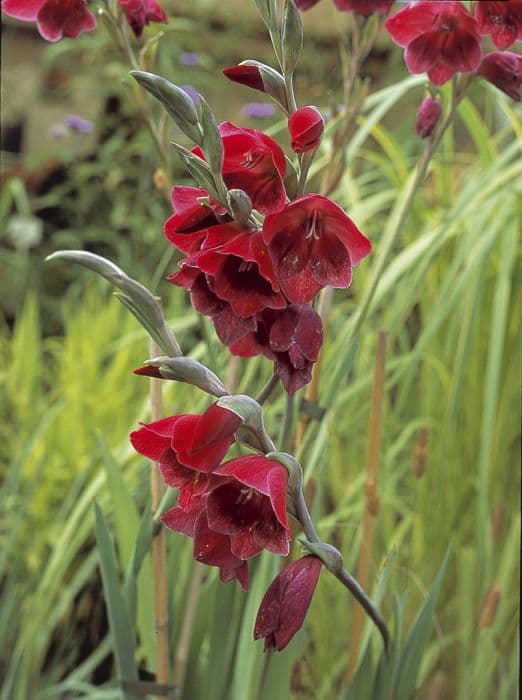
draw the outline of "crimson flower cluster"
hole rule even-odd
[[[38,31],[43,38],[52,42],[58,41],[64,37],[77,38],[81,33],[95,29],[97,20],[87,6],[87,0],[2,0],[2,11],[9,16],[24,21],[36,22]],[[168,19],[163,9],[156,0],[119,0],[120,5],[133,32],[137,37],[142,34],[144,26],[152,22],[168,23]]]
[[[187,414],[170,417],[145,425],[131,434],[131,441],[137,452],[159,463],[164,480],[168,486],[179,489],[178,504],[162,515],[161,520],[169,529],[194,539],[193,557],[197,561],[220,568],[220,578],[225,583],[237,578],[244,590],[248,590],[249,580],[247,561],[265,549],[275,554],[288,556],[291,533],[287,520],[286,503],[288,480],[287,470],[279,463],[256,453],[222,462],[234,439],[234,434],[241,424],[241,419],[233,412],[214,404],[202,415]]]
[[[224,148],[223,180],[230,190],[240,189],[248,195],[254,208],[265,216],[262,226],[252,219],[243,225],[231,219],[224,208],[209,197],[207,192],[199,188],[178,186],[173,188],[172,201],[175,213],[167,221],[164,228],[167,239],[187,256],[179,264],[179,271],[168,278],[171,282],[188,290],[195,310],[211,318],[220,339],[234,354],[245,357],[263,355],[272,361],[288,393],[293,393],[308,382],[322,343],[321,319],[309,303],[325,285],[344,288],[351,284],[352,268],[371,251],[370,243],[340,207],[325,197],[308,193],[288,203],[284,181],[286,166],[283,151],[275,141],[261,132],[224,122],[219,128]],[[304,142],[316,144],[321,124],[315,111],[299,124]],[[202,157],[202,152],[197,147],[193,153]]]
[[[502,51],[483,55],[481,37],[490,36],[495,46],[500,49],[506,49],[522,37],[522,0],[484,1],[474,3],[474,14],[470,13],[462,3],[456,0],[435,1],[421,0],[411,3],[386,21],[386,28],[395,42],[405,49],[405,62],[410,72],[415,74],[426,72],[431,82],[441,86],[458,73],[478,73],[498,87],[515,100],[520,100],[521,69],[519,54]]]

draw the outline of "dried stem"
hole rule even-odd
[[[155,623],[156,641],[156,683],[167,685],[169,680],[169,633],[167,579],[165,531],[162,527],[155,535],[152,542],[152,559],[154,586]],[[152,509],[154,513],[159,507],[163,497],[163,489],[158,462],[151,462],[150,480]],[[162,416],[162,403],[161,380],[151,378],[150,383],[150,392],[151,414],[152,421],[159,420]],[[162,351],[155,342],[150,341],[150,355],[154,357]],[[168,698],[168,695],[161,695],[160,698]]]
[[[386,351],[387,335],[386,331],[380,331],[378,338],[373,380],[373,386],[368,431],[369,438],[367,472],[365,487],[366,504],[363,516],[361,548],[357,571],[357,579],[363,588],[368,588],[369,577],[372,558],[372,543],[375,521],[379,511],[379,499],[377,491],[377,485],[380,461],[384,389],[386,372]],[[348,680],[355,670],[359,655],[361,639],[364,625],[364,615],[359,607],[355,612],[350,631],[351,643],[346,675]]]

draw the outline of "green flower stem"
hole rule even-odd
[[[121,22],[113,13],[109,2],[104,0],[104,10],[99,11],[104,20],[108,33],[115,42],[123,56],[133,70],[140,70],[140,65],[129,41],[128,35]],[[171,180],[171,166],[165,145],[162,141],[159,131],[153,119],[149,103],[142,97],[140,92],[133,91],[140,116],[151,137],[168,179]],[[166,202],[171,205],[168,189],[162,190]]]
[[[287,452],[290,446],[291,439],[294,420],[295,406],[295,395],[287,395],[285,412],[280,434],[279,439],[279,449],[283,452]]]
[[[326,567],[349,591],[366,612],[378,629],[382,637],[386,651],[389,645],[389,633],[386,625],[378,610],[366,593],[354,577],[342,566],[329,565],[324,561]],[[302,489],[300,489],[294,499],[293,507],[296,517],[300,524],[309,542],[315,544],[322,544],[319,538],[307,507]]]
[[[265,385],[261,390],[256,398],[257,403],[261,405],[270,397],[273,391],[279,382],[279,378],[277,374],[273,374]]]
[[[300,167],[299,179],[298,180],[296,196],[303,195],[305,190],[308,174],[312,163],[316,153],[317,149],[312,150],[314,151],[310,151],[301,155],[299,159]]]

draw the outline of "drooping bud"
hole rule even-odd
[[[157,357],[146,361],[144,367],[134,370],[134,374],[179,381],[193,385],[210,394],[217,397],[229,395],[229,393],[219,378],[207,367],[194,359],[186,357]]]
[[[417,113],[416,132],[421,138],[428,138],[432,133],[440,117],[442,110],[442,108],[439,102],[428,96],[422,101]]]
[[[279,573],[269,587],[261,603],[256,620],[254,630],[254,639],[265,639],[265,650],[272,648],[279,651],[285,648],[302,625],[311,602],[318,581],[322,566],[321,560],[314,556],[305,556],[293,562]]]
[[[173,144],[184,165],[196,182],[198,186],[205,190],[214,198],[219,201],[220,197],[214,177],[207,162],[179,144]]]
[[[202,149],[213,174],[221,177],[221,170],[223,165],[224,155],[224,151],[222,139],[213,113],[205,99],[201,95],[198,104],[198,110],[200,118],[203,135],[202,142]]]
[[[249,196],[241,189],[233,189],[228,191],[227,199],[230,211],[234,219],[241,224],[246,224],[252,212],[252,203]]]
[[[258,61],[252,60],[246,60],[237,65],[226,68],[222,71],[227,78],[232,81],[246,86],[266,94],[279,104],[288,113],[288,107],[286,95],[284,78],[278,71]]]
[[[110,261],[101,256],[87,251],[69,250],[60,250],[46,257],[45,261],[58,260],[77,263],[99,274],[121,291],[115,293],[116,298],[126,306],[163,350],[171,356],[181,356],[182,352],[172,331],[165,321],[159,301],[146,287],[126,274],[123,270]]]
[[[478,71],[484,78],[501,90],[515,101],[520,102],[521,99],[520,90],[522,83],[522,56],[513,52],[505,51],[499,51],[488,54],[484,57]]]
[[[291,144],[292,150],[296,153],[303,153],[316,149],[320,143],[324,128],[324,118],[316,107],[310,106],[306,106],[298,109],[291,114],[288,121],[288,127],[291,139]]]
[[[287,75],[292,75],[297,64],[301,51],[303,43],[303,30],[302,21],[294,0],[288,0],[282,22],[281,33],[284,73]]]

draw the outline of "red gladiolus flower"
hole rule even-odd
[[[324,129],[324,120],[320,112],[315,107],[307,106],[298,109],[291,114],[288,121],[288,127],[291,139],[291,146],[293,151],[297,153],[302,153],[313,150],[319,146]]]
[[[343,289],[350,285],[352,277],[352,267],[357,265],[371,250],[371,244],[339,206],[324,196],[309,193],[294,200],[281,211],[265,218],[263,234],[272,258],[281,289],[290,301],[296,303],[305,303],[310,301],[320,289],[328,285]]]
[[[214,472],[217,476],[228,477],[222,482],[210,487],[206,507],[209,528],[215,532],[230,536],[232,553],[241,560],[252,558],[263,549],[285,556],[288,554],[291,531],[288,526],[286,510],[286,501],[288,482],[287,470],[279,463],[258,454],[230,460]]]
[[[253,230],[241,230],[234,223],[214,228],[209,233],[201,252],[192,256],[188,263],[206,273],[206,279],[209,289],[220,299],[229,303],[234,313],[241,317],[249,317],[265,308],[282,308],[287,304],[280,292],[273,265],[261,232]]]
[[[143,426],[140,430],[131,433],[131,441],[135,449],[141,454],[165,466],[165,481],[172,486],[180,486],[173,481],[187,476],[186,471],[178,470],[180,466],[199,472],[208,473],[212,471],[218,466],[234,440],[234,435],[242,420],[234,413],[213,403],[202,415],[187,414],[169,417]]]
[[[522,84],[522,56],[511,52],[494,52],[485,56],[479,68],[479,73],[486,79],[516,101],[521,101],[520,89]]]
[[[243,332],[243,336],[229,344],[231,352],[240,356],[248,357],[262,354],[274,361],[274,369],[280,378],[287,393],[292,394],[310,381],[313,365],[317,358],[323,341],[323,331],[320,315],[309,305],[290,305],[280,311],[266,310],[255,316],[256,328],[254,332]]]
[[[264,649],[273,649],[280,651],[285,648],[302,625],[307,612],[320,575],[322,564],[321,560],[314,556],[306,556],[293,562],[282,571],[274,580],[268,589],[261,603],[256,620],[254,630],[254,640],[265,638]]]
[[[517,39],[522,39],[522,0],[514,0],[492,1],[483,0],[475,3],[475,15],[477,22],[480,35],[491,35],[493,42],[498,49],[505,49],[512,45]]]
[[[410,72],[415,74],[427,72],[430,79],[436,85],[444,85],[456,72],[474,72],[478,69],[481,59],[480,40],[476,21],[459,2],[451,0],[443,1],[422,0],[409,5],[387,20],[386,27],[396,44],[405,48],[405,62]]]
[[[231,220],[226,211],[220,204],[210,201],[207,192],[201,188],[184,186],[174,186],[171,195],[174,213],[165,223],[164,232],[167,239],[183,252],[190,253],[199,250],[209,228]]]
[[[430,97],[426,97],[422,102],[418,109],[416,125],[416,133],[423,138],[429,137],[433,131],[440,117],[442,110],[440,103]]]
[[[9,16],[26,21],[36,21],[38,30],[41,36],[52,43],[64,37],[76,38],[81,32],[93,30],[96,26],[96,20],[94,16],[87,8],[86,0],[2,0],[1,9]]]
[[[271,213],[283,207],[286,201],[286,194],[284,186],[284,179],[286,164],[283,151],[275,141],[261,132],[251,129],[237,127],[229,122],[224,122],[219,126],[224,148],[224,162],[222,170],[224,181],[229,189],[240,189],[246,192],[250,198],[254,208],[265,214]],[[200,157],[204,156],[199,148],[195,148],[193,152]]]
[[[161,517],[162,523],[172,531],[194,538],[193,558],[197,561],[212,566],[220,567],[220,579],[224,584],[234,579],[239,581],[244,590],[248,590],[249,583],[248,568],[247,562],[235,556],[231,549],[231,538],[227,535],[209,529],[206,508],[207,495],[203,494],[192,499],[188,507],[183,508],[178,505],[164,513]]]
[[[152,22],[168,23],[168,17],[162,8],[156,0],[118,0],[124,12],[129,25],[136,37],[140,37],[145,26]]]

